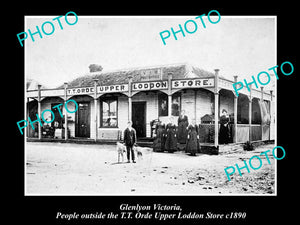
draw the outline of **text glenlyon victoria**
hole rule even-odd
[[[174,205],[170,205],[154,204],[152,206],[150,205],[143,205],[137,204],[133,205],[125,204],[121,204],[120,206],[120,210],[127,211],[131,211],[136,210],[134,211],[149,210],[162,210],[160,211],[167,210],[175,210],[180,211],[182,210],[180,206],[175,204]]]

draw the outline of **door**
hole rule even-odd
[[[90,137],[90,107],[89,103],[78,103],[78,109],[76,112],[76,119],[75,124],[76,122],[75,136],[78,137]]]
[[[138,137],[146,137],[146,102],[132,102],[132,126],[136,131],[137,138]]]

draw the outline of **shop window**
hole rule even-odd
[[[168,95],[163,93],[160,93],[158,96],[158,104],[159,116],[168,116]]]
[[[60,128],[60,130],[63,126],[64,120],[60,115],[60,113],[61,112],[63,112],[63,105],[59,105],[59,109],[56,107],[54,108],[52,108],[60,103],[52,103],[51,106],[51,110],[53,111],[55,118],[54,116],[54,121],[51,123],[51,127]],[[53,118],[52,119],[52,114],[50,114],[50,120],[52,120]],[[59,110],[61,111],[59,112]]]
[[[101,100],[100,104],[101,110],[100,109],[101,115],[100,127],[116,127],[118,126],[117,109],[117,98],[107,98],[102,100]]]
[[[261,112],[262,124],[265,124],[270,125],[271,121],[270,103],[270,102],[266,100],[262,100],[264,101],[259,101],[261,109]]]
[[[181,107],[181,93],[179,92],[178,94],[178,92],[172,95],[172,116],[178,116],[180,115]]]
[[[247,97],[243,95],[239,95],[238,99],[237,112],[237,123],[240,124],[248,124],[249,122],[249,101]]]
[[[252,118],[251,123],[254,124],[261,124],[261,113],[260,113],[261,111],[260,106],[258,100],[259,99],[254,98],[252,101]]]

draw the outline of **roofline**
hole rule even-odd
[[[131,70],[137,70],[150,69],[166,67],[175,66],[185,66],[190,65],[190,64],[186,62],[183,62],[179,63],[166,64],[156,65],[148,66],[132,67],[117,69],[116,71],[116,69],[104,71],[89,72],[83,75],[92,75],[109,73],[118,72],[126,71]]]

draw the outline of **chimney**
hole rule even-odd
[[[234,77],[234,81],[236,84],[238,76],[236,75],[232,77]]]

